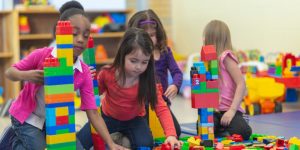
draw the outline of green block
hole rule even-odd
[[[60,66],[64,67],[67,66],[67,62],[66,58],[59,58]]]
[[[44,70],[44,76],[48,77],[49,76],[62,76],[73,75],[73,67],[58,67],[60,68],[56,67],[45,67]]]
[[[290,144],[289,150],[299,150],[299,147],[297,145],[293,144],[291,146]]]
[[[217,68],[218,66],[218,61],[217,60],[214,60],[210,61],[210,67],[213,68]]]
[[[62,134],[69,133],[69,129],[59,129],[61,130],[56,130],[56,134]]]
[[[74,85],[72,84],[65,84],[63,85],[58,85],[44,86],[45,92],[46,95],[57,94],[69,93],[73,93],[74,91]]]
[[[213,112],[214,110],[214,108],[207,108],[208,113],[209,112]]]
[[[200,82],[200,92],[205,93],[207,89],[206,82]]]
[[[219,89],[218,88],[214,88],[212,89],[206,89],[206,93],[218,93],[219,91]]]
[[[57,144],[53,144],[49,145],[47,143],[47,150],[76,150],[76,141],[72,142],[62,143]]]
[[[94,87],[94,95],[99,95],[99,91],[98,87]]]
[[[277,75],[281,76],[282,74],[282,67],[280,66],[276,66],[275,71],[275,75]]]
[[[205,150],[214,150],[214,148],[212,147],[205,147]]]
[[[182,146],[181,150],[189,150],[189,143],[188,142],[184,142]]]
[[[69,119],[68,117],[69,121],[68,119],[69,123],[70,124],[75,124],[75,116],[73,115],[69,115]]]

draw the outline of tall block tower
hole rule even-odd
[[[192,108],[198,109],[198,115],[197,128],[198,134],[202,140],[214,140],[214,129],[213,112],[214,108],[217,108],[219,103],[219,97],[218,80],[217,82],[218,76],[218,64],[216,51],[213,45],[202,46],[201,53],[201,62],[195,62],[192,67],[190,72],[191,78],[191,92]]]
[[[76,149],[75,119],[74,96],[73,91],[74,93],[73,62],[73,42],[72,27],[69,21],[58,21],[56,28],[57,55],[57,58],[50,57],[45,59],[44,64],[44,82],[45,99],[46,133],[46,141],[48,150],[61,150],[65,149],[67,150]]]
[[[83,53],[83,59],[85,63],[94,68],[96,68],[95,57],[95,53],[94,42],[92,37],[89,37],[89,38],[86,50]],[[103,140],[100,135],[98,135],[96,131],[92,125],[91,126],[91,130],[92,138],[95,150],[105,150],[105,144]],[[98,112],[100,115],[100,99],[98,86],[98,82],[95,75],[95,77],[92,82],[93,82],[94,95],[96,104],[98,108]]]

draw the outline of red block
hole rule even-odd
[[[219,102],[219,93],[203,93],[199,94],[193,94],[191,95],[192,103],[192,108],[218,108]]]
[[[56,28],[56,35],[60,35],[73,34],[72,29],[73,31],[73,26],[72,28],[70,21],[58,21]]]
[[[276,144],[277,147],[284,147],[285,142],[284,141],[283,139],[277,139]]]
[[[92,139],[94,147],[94,150],[105,150],[105,143],[102,138],[98,135],[96,134],[92,134]]]
[[[214,115],[210,115],[209,117],[208,115],[208,123],[214,123],[213,116]]]
[[[206,84],[207,88],[219,88],[218,85],[218,81],[216,80],[210,80],[205,82],[208,84]]]
[[[203,61],[216,60],[217,58],[216,50],[214,45],[205,45],[207,46],[203,46],[201,52],[201,61]]]
[[[243,145],[232,145],[234,146],[230,146],[230,150],[241,150],[245,148],[245,146]]]
[[[204,74],[200,74],[198,75],[200,79],[200,82],[205,82],[206,80],[206,75]]]
[[[63,125],[68,124],[68,116],[60,116],[56,117],[56,125]]]

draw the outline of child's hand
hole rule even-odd
[[[170,99],[170,100],[174,98],[175,98],[175,97],[177,94],[178,90],[177,86],[176,86],[173,84],[169,86],[165,92],[164,95]]]
[[[228,126],[233,118],[236,112],[236,110],[232,109],[230,109],[226,112],[225,112],[221,119],[221,125],[226,126]]]
[[[26,73],[24,75],[25,81],[27,81],[38,84],[43,84],[44,82],[44,71],[42,70],[28,70],[30,71],[26,71]]]
[[[164,143],[170,143],[172,150],[173,150],[175,146],[177,149],[181,149],[181,147],[183,143],[182,141],[176,140],[178,139],[174,136],[168,136],[165,141]]]
[[[96,74],[96,69],[94,67],[90,66],[89,65],[90,72],[93,79],[95,78]]]

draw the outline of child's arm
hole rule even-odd
[[[44,58],[40,57],[43,56],[46,52],[47,50],[49,51],[53,49],[36,49],[38,50],[35,50],[19,62],[15,64],[11,67],[7,69],[5,74],[7,78],[8,78],[13,81],[27,81],[35,83],[43,83],[44,78],[43,75],[43,70],[37,70],[39,62]]]
[[[176,137],[176,133],[175,128],[171,114],[169,109],[162,97],[162,93],[162,89],[160,84],[157,84],[157,103],[155,107],[155,111],[164,130],[164,132],[167,138],[166,137],[165,143],[170,143],[172,147],[173,150],[175,144],[179,148],[179,150],[183,142],[178,141]],[[159,90],[160,88],[161,90]]]
[[[167,55],[168,59],[168,68],[171,74],[173,81],[174,82],[170,85],[168,87],[164,94],[166,96],[170,99],[173,99],[177,94],[181,86],[183,78],[183,76],[182,72],[179,68],[176,61],[175,60],[172,52],[169,48],[168,51]]]
[[[221,124],[227,126],[229,125],[231,121],[239,107],[242,101],[246,91],[246,88],[245,81],[241,72],[236,62],[229,57],[226,57],[224,61],[225,66],[227,71],[228,71],[236,85],[236,88],[233,100],[231,105],[228,111],[225,113],[224,114],[221,120]]]

